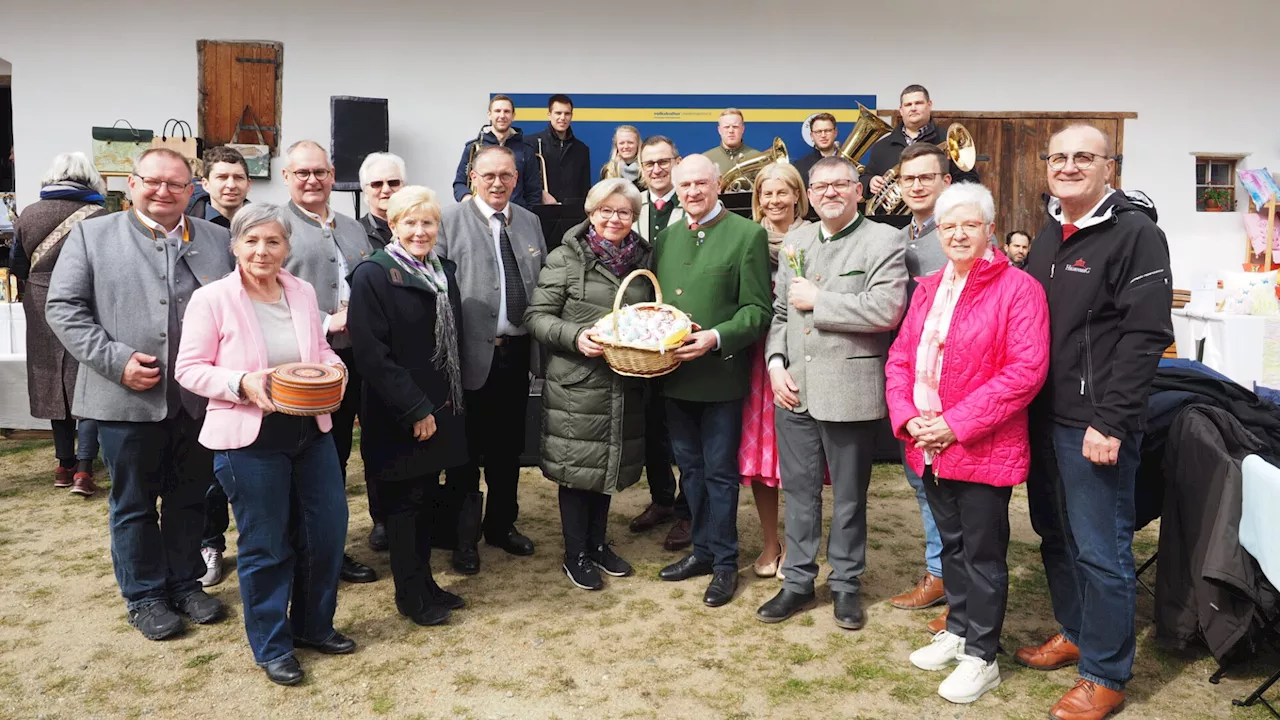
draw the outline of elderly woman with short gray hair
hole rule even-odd
[[[188,306],[174,375],[185,389],[209,399],[199,442],[214,451],[214,472],[230,501],[239,528],[238,569],[246,630],[254,658],[273,682],[288,686],[302,681],[303,672],[294,655],[295,647],[308,647],[330,655],[353,652],[356,643],[333,629],[333,620],[348,517],[344,484],[328,416],[304,417],[278,413],[268,390],[267,378],[275,367],[290,362],[324,363],[346,370],[326,341],[314,288],[281,268],[290,251],[291,213],[276,205],[253,204],[237,212],[230,227],[237,270],[195,292]]]
[[[604,586],[598,571],[617,577],[631,575],[632,567],[612,551],[605,537],[611,496],[638,481],[645,461],[645,381],[613,373],[602,357],[603,348],[590,333],[594,323],[613,309],[614,300],[624,278],[635,269],[650,267],[652,248],[631,227],[640,211],[640,194],[629,180],[617,178],[599,182],[589,191],[585,204],[588,220],[569,230],[548,257],[525,315],[525,324],[536,340],[551,351],[544,384],[541,466],[547,477],[557,483],[565,546],[563,570],[576,587],[597,591]],[[654,290],[647,279],[630,283],[622,301],[627,305],[653,300]]]
[[[98,453],[98,423],[90,419],[77,420],[70,414],[79,364],[56,337],[45,318],[45,306],[50,280],[65,240],[77,222],[105,214],[105,183],[89,159],[81,152],[58,154],[41,183],[40,199],[24,209],[16,223],[10,262],[11,272],[26,283],[23,307],[26,318],[27,373],[31,416],[51,420],[57,465],[53,487],[71,488],[70,493],[88,497],[96,492],[93,474],[93,462]]]

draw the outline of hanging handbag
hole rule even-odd
[[[126,120],[120,119],[111,127],[92,127],[93,151],[94,163],[99,172],[132,174],[134,160],[137,155],[151,147],[154,131],[136,129]],[[122,122],[129,127],[123,128],[116,127]]]
[[[194,134],[186,121],[171,119],[165,123],[161,136],[152,140],[151,148],[166,148],[174,151],[191,161],[195,161],[192,165],[199,165],[203,150],[202,143]],[[169,135],[169,130],[172,125],[175,135]],[[193,167],[193,171],[198,175],[199,167]]]
[[[238,122],[236,132],[231,140],[238,141],[241,133],[247,130],[255,131],[258,143],[254,144],[249,144],[234,142],[227,143],[227,146],[240,152],[246,162],[248,170],[248,176],[253,179],[270,179],[271,146],[266,143],[261,128],[251,106],[246,105]],[[246,125],[246,119],[252,119],[252,125]]]

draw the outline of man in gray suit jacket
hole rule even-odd
[[[940,147],[930,143],[914,143],[901,153],[899,179],[904,204],[912,211],[912,221],[902,231],[902,241],[906,249],[906,264],[910,277],[907,296],[908,305],[916,284],[916,279],[942,270],[948,261],[939,241],[934,213],[937,200],[952,181],[947,171],[951,161]],[[890,599],[891,605],[900,609],[914,610],[932,607],[947,602],[942,577],[942,541],[927,500],[923,481],[905,461],[905,446],[903,446],[903,471],[909,484],[915,491],[924,529],[926,570],[917,585]],[[931,620],[929,626],[935,633],[945,628],[945,616]]]
[[[457,264],[456,275],[462,300],[462,329],[461,356],[469,458],[466,465],[446,471],[447,492],[461,508],[453,569],[464,574],[479,573],[478,536],[482,526],[485,542],[519,556],[532,555],[535,544],[516,530],[519,459],[524,443],[532,344],[523,318],[547,252],[539,218],[510,200],[519,181],[514,152],[503,146],[487,145],[477,153],[470,177],[477,194],[444,210],[435,252]],[[489,495],[481,526],[480,468],[482,464]]]
[[[151,149],[140,155],[128,180],[135,209],[85,221],[71,230],[51,279],[46,308],[48,323],[80,365],[72,414],[98,420],[101,446],[111,477],[109,512],[112,557],[117,581],[127,605],[129,621],[149,639],[160,640],[181,633],[184,624],[175,609],[197,623],[215,622],[225,614],[220,601],[201,590],[200,577],[206,572],[200,551],[206,493],[213,481],[213,455],[197,441],[207,401],[180,388],[173,375],[185,309],[193,292],[233,270],[228,231],[207,221],[182,216],[192,191],[192,174],[184,157],[168,149]]]
[[[829,577],[837,626],[858,630],[865,622],[859,599],[860,577],[865,568],[866,495],[871,473],[875,422],[887,416],[884,366],[892,332],[904,313],[907,276],[903,247],[896,229],[867,220],[856,209],[862,190],[855,166],[840,156],[820,159],[810,171],[808,196],[822,221],[795,230],[786,237],[775,283],[774,315],[765,346],[776,405],[775,420],[782,485],[785,496],[786,553],[783,589],[756,613],[763,622],[781,622],[813,603],[822,518],[821,495],[825,472],[829,467],[834,501],[828,551],[832,571]],[[793,271],[788,251],[793,249],[800,273]]]
[[[291,145],[287,152],[288,164],[282,172],[290,190],[293,231],[285,270],[314,286],[327,340],[346,366],[349,374],[346,391],[339,409],[332,414],[332,432],[344,479],[352,445],[354,423],[362,401],[362,380],[357,370],[346,325],[350,288],[348,278],[357,265],[373,253],[374,249],[363,226],[353,218],[334,212],[329,204],[335,174],[326,151],[315,141],[302,140]],[[378,537],[385,538],[385,519],[376,482],[370,482],[366,474],[366,491],[373,528],[370,534],[370,544],[385,549],[385,540],[379,544]],[[377,576],[373,569],[344,554],[340,575],[344,581],[356,583],[374,582]]]

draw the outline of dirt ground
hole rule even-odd
[[[930,640],[924,625],[933,613],[893,610],[886,599],[912,585],[922,570],[922,536],[915,501],[897,465],[877,466],[871,490],[869,555],[863,595],[870,619],[864,631],[848,632],[835,627],[825,584],[819,584],[820,607],[778,626],[755,621],[755,609],[776,592],[780,581],[755,579],[748,567],[760,549],[759,525],[747,491],[742,494],[739,516],[743,570],[738,597],[729,606],[709,610],[700,601],[706,578],[679,583],[660,582],[656,571],[679,556],[660,548],[665,528],[637,537],[625,525],[649,500],[643,485],[614,498],[610,536],[618,552],[637,567],[634,578],[609,579],[605,591],[590,593],[573,588],[560,571],[561,544],[554,486],[530,468],[522,477],[520,528],[539,544],[534,558],[515,558],[482,545],[483,572],[471,578],[451,574],[446,553],[437,553],[438,580],[470,603],[446,627],[420,628],[395,613],[387,556],[371,552],[364,543],[369,527],[362,484],[351,485],[349,550],[381,573],[378,583],[342,587],[336,625],[361,643],[356,654],[331,658],[300,650],[308,680],[294,689],[275,686],[254,666],[244,636],[231,532],[227,580],[212,590],[231,610],[222,624],[193,627],[176,640],[150,643],[128,625],[110,564],[105,493],[86,501],[51,487],[52,452],[45,441],[0,440],[0,718],[348,718],[1041,718],[1076,678],[1070,668],[1047,674],[1023,669],[1001,655],[1003,685],[970,707],[952,706],[935,694],[944,674],[919,671],[907,662],[907,653]],[[1124,718],[1265,718],[1265,710],[1232,708],[1231,700],[1247,693],[1276,666],[1274,656],[1235,670],[1217,687],[1206,682],[1216,663],[1204,654],[1176,658],[1156,648],[1150,597],[1139,592],[1139,652]],[[1025,492],[1013,495],[1010,604],[1002,642],[1007,650],[1041,640],[1054,630],[1036,539],[1027,522]],[[1154,553],[1157,530],[1148,527],[1136,543],[1139,559]]]

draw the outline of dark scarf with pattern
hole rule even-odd
[[[602,237],[594,228],[589,226],[586,235],[587,244],[599,261],[603,264],[617,277],[624,277],[632,271],[638,268],[641,255],[641,248],[638,235],[633,230],[621,243],[615,244]]]

